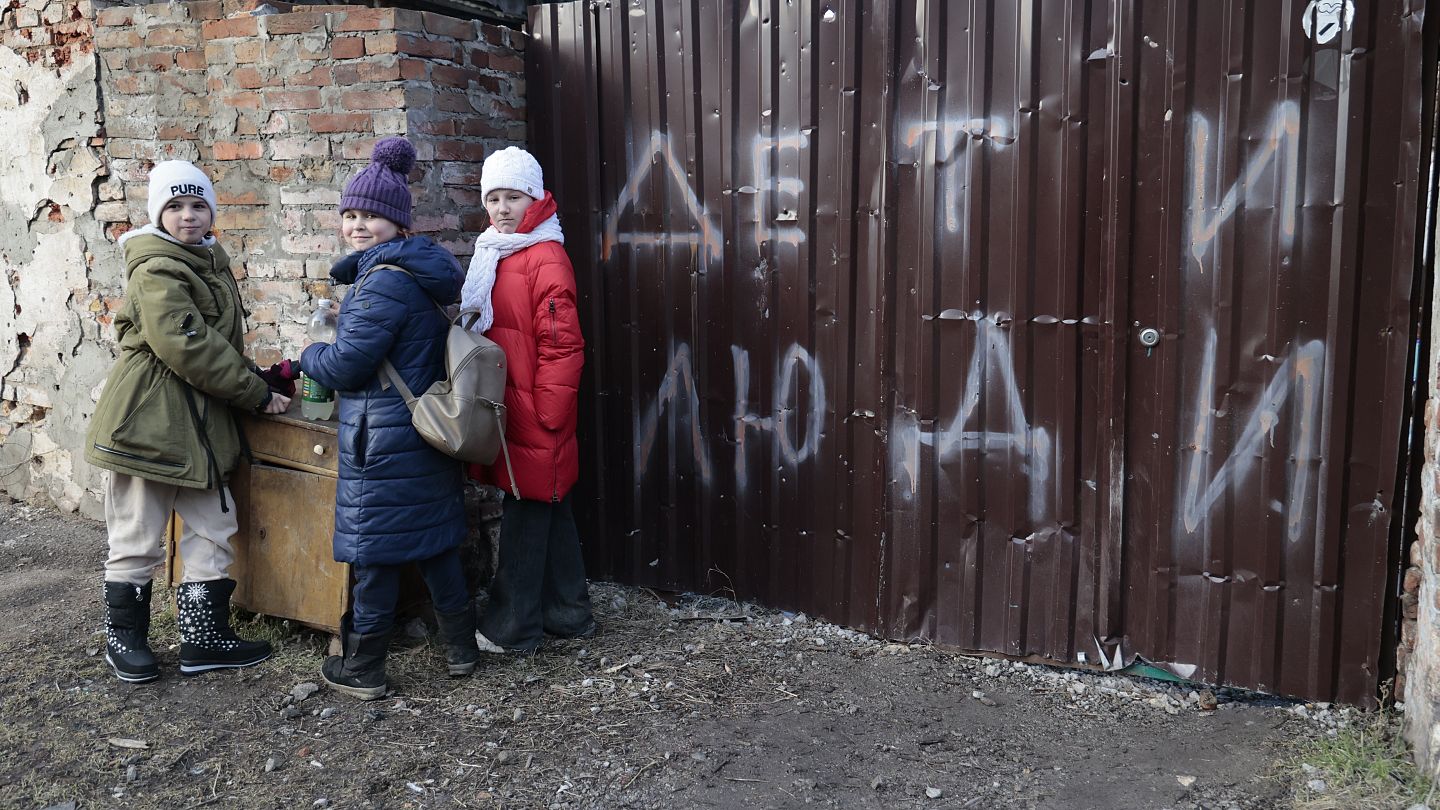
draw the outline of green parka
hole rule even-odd
[[[229,271],[229,257],[219,245],[185,246],[153,233],[139,233],[123,241],[127,278],[126,299],[115,320],[120,356],[107,381],[88,430],[86,460],[100,468],[181,486],[207,489],[218,485],[237,466],[242,444],[230,407],[253,411],[268,399],[268,388],[243,354],[244,316],[237,284]]]

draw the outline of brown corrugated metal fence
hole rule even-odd
[[[1306,697],[1372,703],[1377,683],[1393,492],[1401,444],[1420,155],[1421,0],[1345,2],[920,2],[619,0],[542,6],[532,10],[529,85],[532,141],[556,194],[578,276],[589,348],[581,425],[586,470],[579,493],[592,576],[750,598],[884,634],[1068,663],[1127,664],[1138,655],[1199,679]]]

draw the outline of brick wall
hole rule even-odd
[[[1425,406],[1424,464],[1421,476],[1421,509],[1402,587],[1403,619],[1398,657],[1397,698],[1404,700],[1405,735],[1414,746],[1416,760],[1431,777],[1440,776],[1440,400],[1432,398]],[[1429,381],[1429,389],[1433,394],[1440,390],[1440,287],[1432,303]]]
[[[324,292],[330,263],[341,253],[336,206],[343,183],[365,164],[376,140],[388,135],[410,135],[420,157],[412,178],[416,230],[428,234],[464,258],[483,224],[483,207],[474,188],[481,159],[497,147],[524,143],[523,36],[507,29],[410,10],[335,6],[299,7],[282,14],[220,16],[224,9],[211,2],[109,8],[98,14],[96,39],[103,57],[102,91],[125,120],[106,119],[111,154],[124,189],[129,218],[107,223],[113,233],[144,221],[145,172],[153,161],[174,157],[195,160],[213,176],[222,208],[216,224],[226,247],[237,260],[236,275],[251,304],[249,341],[253,355],[264,363],[292,353],[301,340],[311,300]]]
[[[484,222],[477,187],[480,160],[496,147],[525,143],[522,33],[415,11],[347,6],[292,6],[272,0],[250,13],[260,0],[207,0],[139,6],[94,7],[89,0],[12,0],[0,13],[0,107],[8,131],[0,146],[0,317],[0,490],[18,498],[43,497],[99,517],[101,476],[81,460],[85,428],[114,355],[112,316],[125,292],[118,235],[146,222],[146,177],[154,162],[175,158],[195,161],[214,178],[221,206],[216,225],[250,312],[249,353],[263,364],[298,353],[306,318],[341,248],[335,206],[345,181],[366,164],[372,143],[387,134],[407,134],[417,146],[420,161],[411,176],[417,226],[465,258]]]

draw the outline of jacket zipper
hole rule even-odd
[[[556,327],[555,323],[557,310],[555,300],[551,297],[548,301],[548,307],[550,318],[550,327],[552,344],[556,342],[557,338]],[[559,503],[558,488],[558,462],[553,462],[554,456],[552,453],[552,503]]]
[[[142,456],[118,450],[96,443],[92,445],[99,451],[128,459],[156,465],[178,468],[186,466],[181,463],[171,462],[146,458]]]

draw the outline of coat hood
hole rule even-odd
[[[212,265],[216,267],[228,267],[228,255],[212,237],[203,245],[187,245],[179,242],[151,225],[122,234],[120,243],[124,253],[127,279],[139,265],[151,259],[164,257],[181,261],[199,270],[209,270]]]
[[[332,266],[330,275],[338,283],[353,284],[357,278],[378,264],[393,264],[406,268],[423,291],[439,305],[446,306],[458,300],[464,277],[463,271],[457,259],[450,251],[423,235],[402,239],[395,239],[360,252],[349,254]]]

